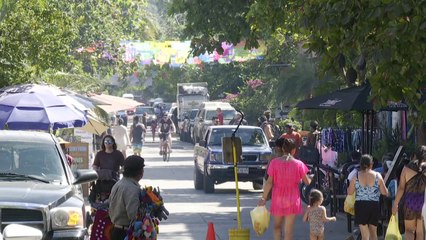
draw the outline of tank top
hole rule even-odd
[[[373,186],[363,186],[359,183],[358,174],[357,172],[357,177],[355,185],[356,191],[355,197],[355,201],[376,201],[378,202],[380,197],[379,182],[377,173],[375,177],[375,181]]]

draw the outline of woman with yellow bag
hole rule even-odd
[[[415,158],[406,165],[402,170],[392,212],[395,215],[398,211],[398,205],[402,208],[405,230],[405,237],[407,240],[424,239],[425,233],[424,235],[423,222],[421,212],[425,201],[426,175],[426,145],[416,147]]]
[[[372,171],[373,163],[373,159],[371,155],[366,154],[361,157],[360,166],[360,170],[354,178],[352,179],[348,188],[348,194],[355,194],[355,223],[359,225],[360,232],[363,240],[377,240],[377,229],[380,213],[380,206],[379,204],[380,194],[387,196],[388,191],[381,175],[373,170]]]

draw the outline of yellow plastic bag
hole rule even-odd
[[[347,195],[345,200],[344,203],[344,210],[345,212],[350,214],[354,216],[355,215],[355,211],[354,207],[355,203],[355,192],[354,194],[348,195]]]
[[[257,235],[260,236],[266,231],[269,226],[270,220],[270,214],[268,210],[267,210],[265,206],[258,206],[251,211],[250,210],[250,214],[252,222],[253,228]]]
[[[402,240],[402,236],[400,233],[398,225],[398,220],[395,215],[392,215],[389,221],[389,222],[385,237],[385,240]]]

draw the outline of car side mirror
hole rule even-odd
[[[202,140],[199,141],[199,146],[205,146],[206,142],[206,141],[202,139]]]

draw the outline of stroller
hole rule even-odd
[[[107,179],[101,178],[92,183],[90,187],[89,201],[91,206],[91,219],[93,223],[91,230],[90,239],[96,239],[105,240],[109,239],[110,233],[112,229],[112,224],[108,213],[109,201],[108,201],[113,185],[117,182],[117,178],[111,178]],[[100,173],[99,176],[103,176]],[[105,171],[104,169],[100,171]],[[115,174],[111,174],[111,176]]]

